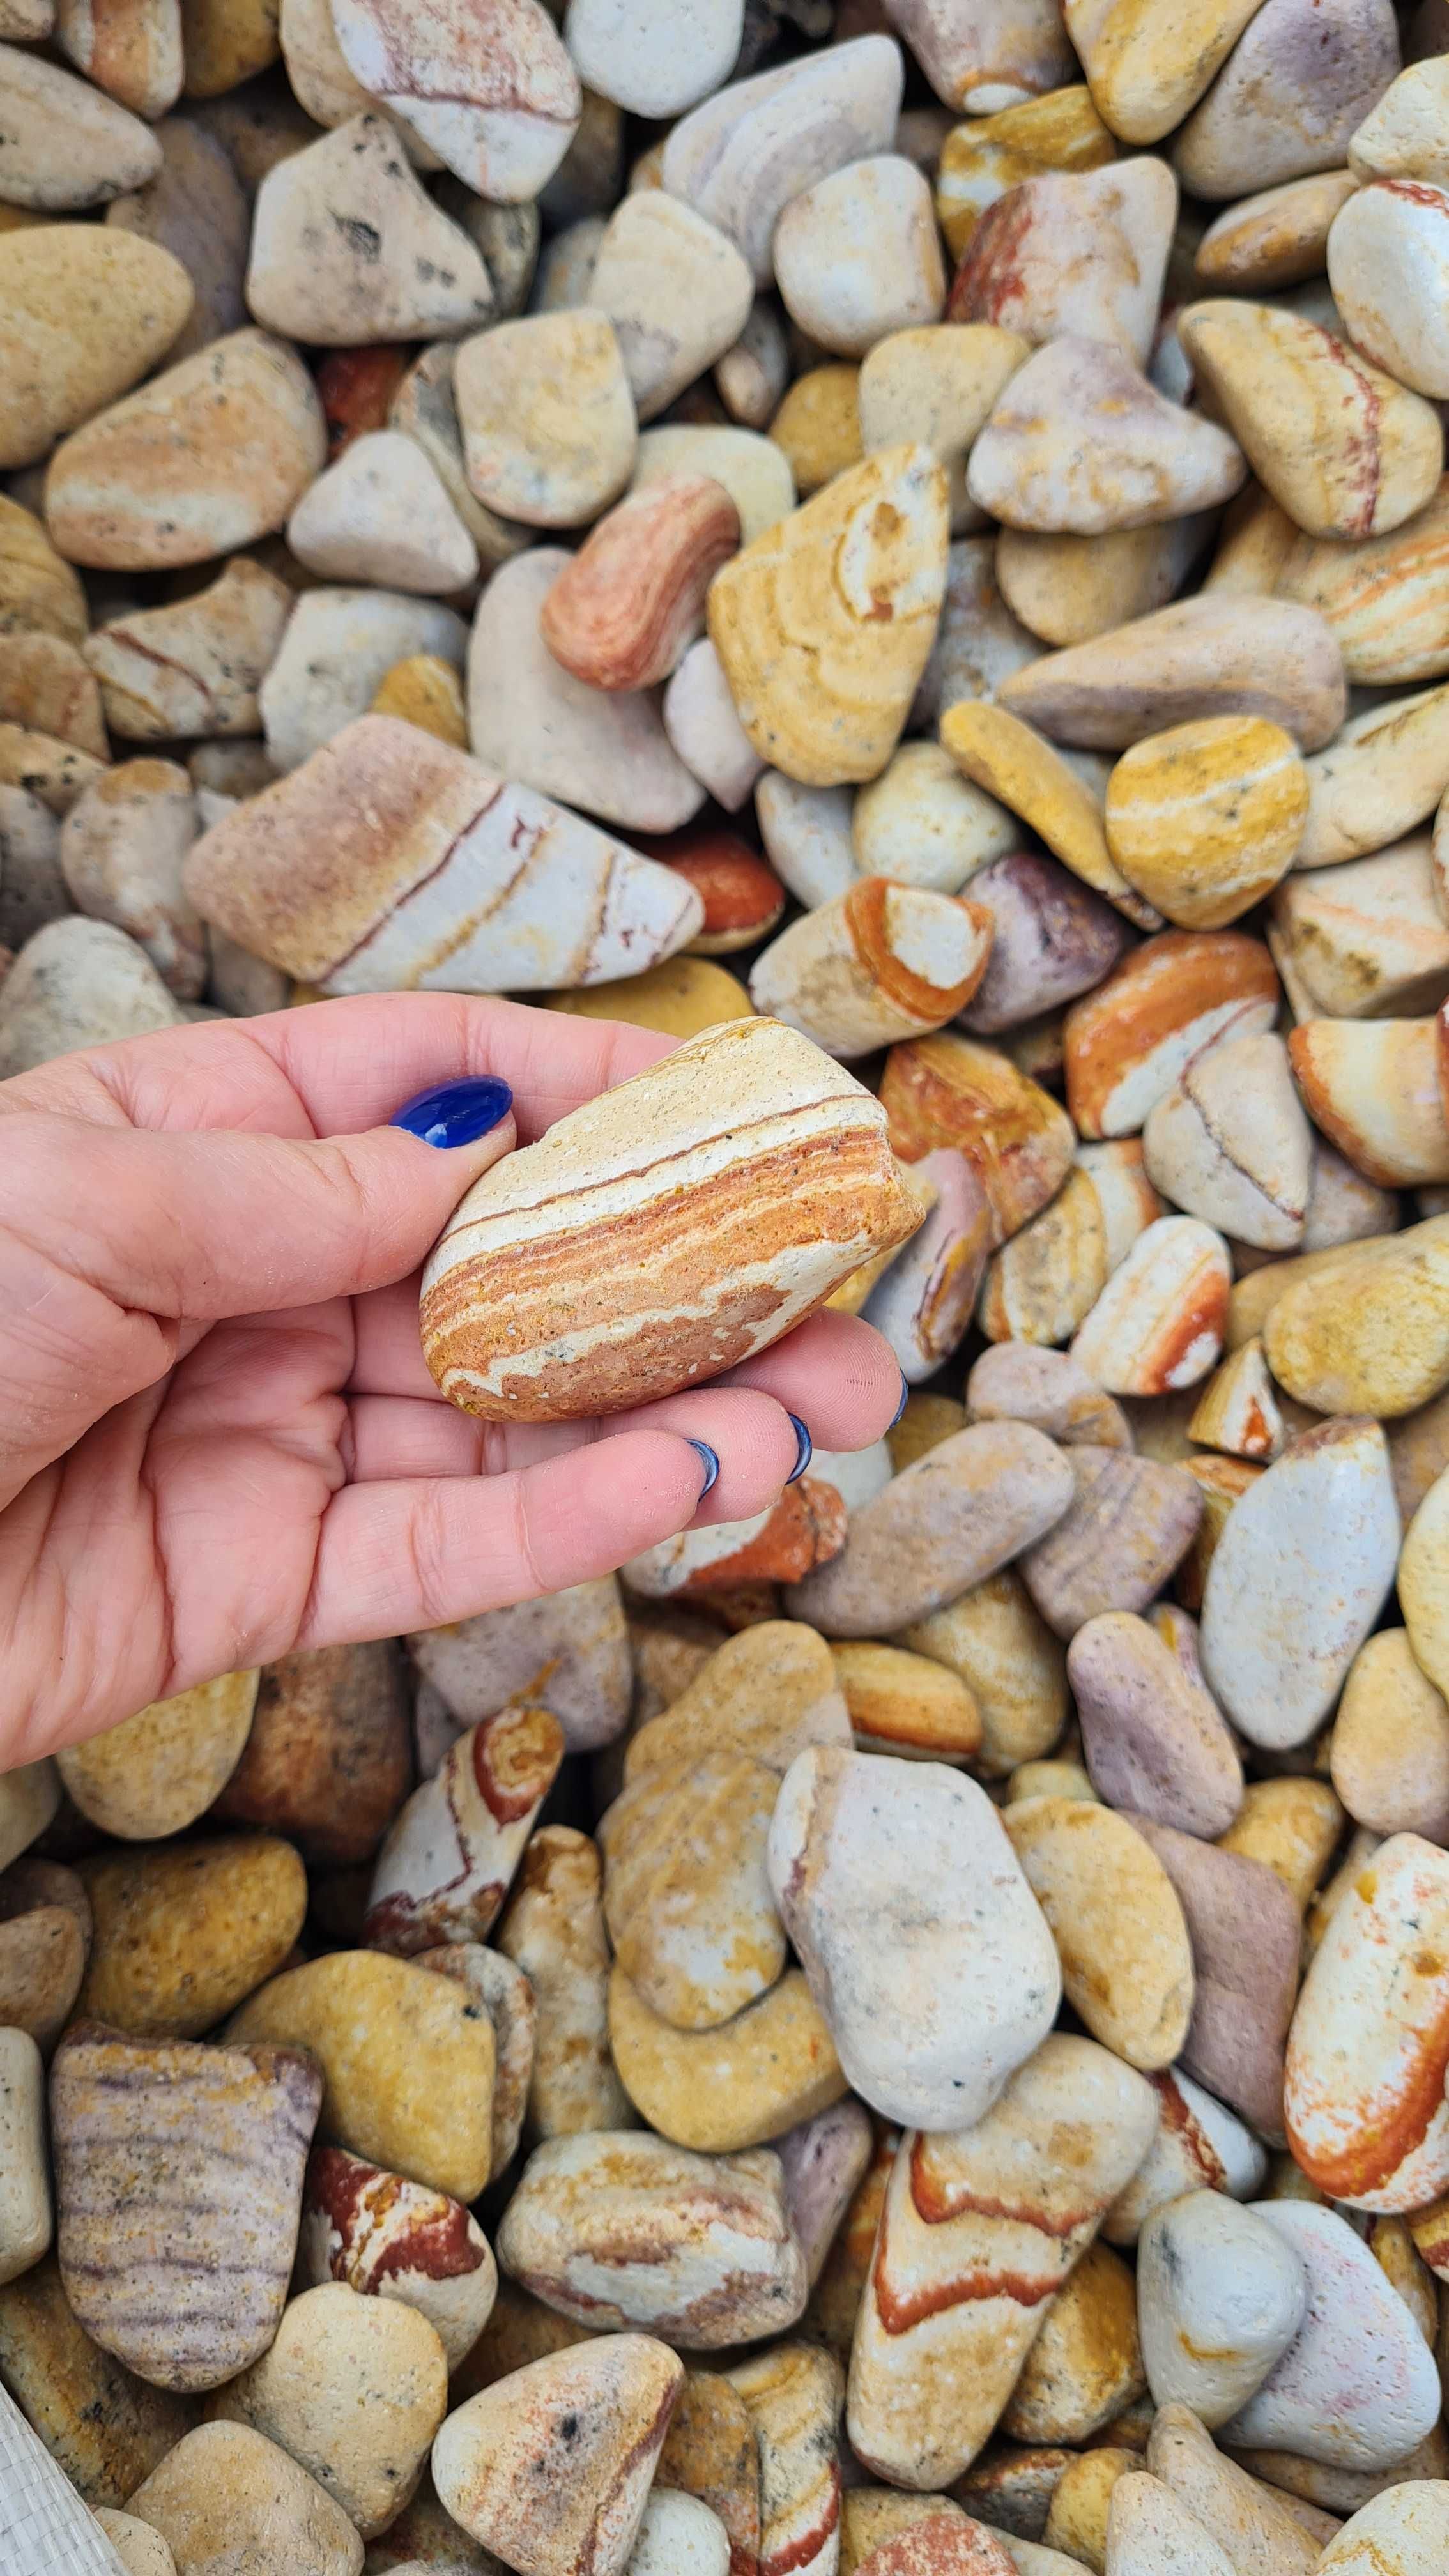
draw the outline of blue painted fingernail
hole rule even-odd
[[[720,1470],[720,1462],[717,1452],[709,1445],[699,1440],[690,1438],[689,1443],[697,1452],[704,1464],[705,1470],[705,1480],[698,1499],[702,1502],[717,1481]]]
[[[893,1429],[902,1419],[912,1392],[910,1384],[902,1371],[901,1376],[901,1396],[895,1413],[886,1430]]]
[[[796,1433],[797,1443],[796,1463],[785,1483],[792,1484],[804,1474],[811,1461],[813,1446],[811,1435],[803,1420],[792,1414],[786,1414]]]
[[[514,1096],[509,1085],[497,1077],[470,1077],[435,1086],[415,1095],[395,1113],[389,1124],[407,1130],[437,1148],[454,1148],[473,1143],[494,1129],[510,1112]]]

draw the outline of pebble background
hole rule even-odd
[[[493,1418],[568,1419],[670,1391],[832,1303],[888,1337],[909,1395],[888,1439],[810,1470],[751,1522],[684,1533],[607,1578],[443,1630],[225,1676],[0,1783],[0,2384],[90,2512],[78,2542],[0,2395],[0,2564],[192,2576],[1444,2576],[1449,2531],[1449,477],[1449,8],[1434,0],[279,0],[0,0],[0,1077],[97,1041],[398,987],[497,992],[666,1032],[681,1051],[490,1172],[458,1209],[428,1267],[420,1329],[443,1391]]]

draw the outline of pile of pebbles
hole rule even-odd
[[[227,1675],[0,1783],[0,2386],[0,2438],[92,2508],[90,2576],[1420,2576],[1449,2566],[1449,2106],[1449,320],[1449,10],[1430,0],[567,0],[213,0],[0,0],[0,1076],[95,1042],[399,986],[509,993],[667,1033],[682,1049],[480,1182],[429,1265],[421,1330],[439,1384],[475,1412],[567,1416],[661,1393],[717,1338],[830,1301],[886,1335],[912,1391],[887,1440],[811,1468],[752,1521],[685,1532],[601,1581],[444,1629]],[[517,1258],[524,1206],[554,1210],[550,1277]],[[667,1210],[629,1149],[695,1154]]]

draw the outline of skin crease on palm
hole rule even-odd
[[[670,1051],[670,1041],[639,1030],[472,997],[403,995],[331,1002],[251,1020],[196,1025],[60,1058],[0,1086],[0,1771],[96,1733],[158,1698],[290,1651],[434,1626],[597,1576],[690,1523],[738,1520],[773,1500],[796,1461],[795,1412],[824,1449],[860,1447],[881,1435],[897,1408],[900,1372],[882,1339],[860,1322],[825,1312],[719,1382],[602,1422],[503,1427],[473,1421],[440,1398],[420,1355],[417,1272],[456,1202],[481,1171],[582,1102]],[[477,1144],[443,1151],[383,1122],[425,1086],[487,1072],[513,1086],[515,1114]],[[690,1436],[718,1451],[719,1479],[700,1506],[701,1463]]]

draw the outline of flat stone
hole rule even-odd
[[[1282,1413],[1266,1363],[1261,1339],[1256,1337],[1224,1359],[1205,1388],[1188,1425],[1188,1438],[1236,1457],[1265,1463],[1280,1454],[1285,1437]]]
[[[787,2223],[780,2160],[768,2147],[722,2158],[691,2154],[649,2133],[632,2130],[550,2140],[533,2151],[498,2231],[496,2247],[501,2267],[568,2319],[595,2329],[631,2328],[704,2351],[747,2342],[790,2327],[803,2312],[808,2288],[803,2255]]]
[[[121,1853],[84,1863],[81,1876],[94,1924],[94,1938],[78,2007],[81,2017],[118,2032],[161,2039],[194,2039],[210,2029],[283,1964],[300,1933],[307,1906],[306,1875],[293,1848],[281,1841],[254,1835],[177,1847]]]
[[[1152,2213],[1142,2230],[1138,2259],[1139,2307],[1144,2362],[1155,2403],[1188,2405],[1209,2429],[1222,2424],[1250,2398],[1299,2332],[1307,2306],[1308,2276],[1291,2243],[1273,2233],[1254,2212],[1211,2190],[1195,2192]]]
[[[226,1675],[145,1709],[86,1744],[65,1748],[57,1758],[62,1780],[81,1813],[107,1833],[127,1840],[147,1841],[178,1832],[203,1813],[227,1781],[247,1741],[257,1690],[256,1672]]]
[[[1108,344],[1144,368],[1151,353],[1177,209],[1177,190],[1172,174],[1161,160],[1144,157],[1106,166],[1028,175],[981,211],[963,247],[947,310],[952,321],[998,324],[1037,346],[1067,336]]]
[[[1058,654],[1040,657],[1002,683],[1001,706],[1061,741],[1103,749],[1125,749],[1145,735],[1204,717],[1232,714],[1261,716],[1289,731],[1304,751],[1319,749],[1337,733],[1346,712],[1344,669],[1334,632],[1325,616],[1301,614],[1302,593],[1284,600],[1255,599],[1249,615],[1234,595],[1211,592],[1169,606]]]
[[[45,456],[54,442],[127,392],[171,347],[191,312],[192,292],[185,271],[167,252],[99,227],[39,224],[7,245],[5,282],[0,294],[0,365],[4,366],[5,394],[0,409],[0,468],[23,467]]]
[[[582,116],[582,91],[577,72],[547,12],[533,0],[480,0],[465,13],[437,0],[406,10],[391,0],[339,0],[333,12],[336,38],[347,68],[367,93],[405,122],[472,191],[491,200],[510,202],[534,199],[564,158]]]
[[[464,2361],[489,2319],[497,2292],[497,2274],[491,2251],[474,2217],[455,2199],[385,2170],[337,2146],[315,2145],[307,2170],[297,2257],[297,2280],[309,2290],[330,2282],[346,2284],[348,2292],[417,2310],[440,2338],[450,2370]]]
[[[1187,414],[1156,391],[1129,358],[1103,343],[1078,335],[1056,337],[1014,375],[973,447],[966,480],[971,499],[1009,526],[1025,530],[1093,535],[1171,520],[1227,500],[1240,488],[1247,471],[1236,443],[1214,423]]]
[[[1092,88],[1095,104],[1113,133],[1130,143],[1150,143],[1171,132],[1203,94],[1256,11],[1257,0],[1197,0],[1171,28],[1123,0],[1066,0],[1066,27]]]
[[[248,329],[214,342],[104,411],[64,441],[51,460],[46,479],[46,515],[51,539],[72,560],[104,568],[163,570],[198,562],[277,530],[325,460],[325,428],[312,380],[293,349],[263,331]]]
[[[1255,2395],[1224,2429],[1225,2438],[1244,2447],[1290,2445],[1301,2455],[1351,2469],[1389,2468],[1426,2436],[1438,2416],[1439,2394],[1431,2355],[1404,2301],[1392,2290],[1372,2254],[1342,2217],[1324,2206],[1295,2200],[1254,2203],[1254,2209],[1296,2250],[1308,2272],[1309,2296],[1304,2327]]]
[[[1096,990],[1072,1005],[1064,1031],[1066,1098],[1079,1133],[1085,1138],[1130,1136],[1142,1128],[1152,1109],[1214,1045],[1267,1033],[1276,1019],[1280,989],[1271,956],[1263,943],[1231,929],[1208,932],[1167,931],[1130,952]]]
[[[1297,1989],[1301,1935],[1299,1908],[1279,1877],[1264,1864],[1138,1816],[1134,1824],[1169,1874],[1187,1921],[1192,1944],[1195,1983],[1192,2021],[1182,2050],[1183,2067],[1274,2142],[1282,2135],[1283,2049]]]
[[[694,208],[656,189],[625,196],[605,225],[585,302],[606,314],[615,331],[639,421],[652,420],[735,344],[749,316],[754,291],[750,270],[733,240]]]
[[[490,317],[492,289],[481,256],[468,236],[426,196],[386,118],[360,115],[278,164],[263,181],[256,200],[246,293],[250,311],[272,331],[325,346],[347,347],[367,340],[459,336]]]
[[[1179,1084],[1153,1106],[1143,1127],[1144,1163],[1152,1182],[1176,1205],[1238,1241],[1269,1251],[1291,1251],[1302,1241],[1312,1170],[1312,1133],[1292,1077],[1287,1049],[1279,1038],[1267,1033],[1226,1041],[1186,1068]]]
[[[338,1951],[281,1973],[251,1997],[227,2028],[232,2046],[271,2041],[312,2052],[327,2079],[321,2119],[325,2131],[352,2151],[466,2202],[482,2191],[491,2167],[491,2117],[495,2052],[492,2022],[471,2008],[466,1993],[452,1982],[383,1952]]]
[[[365,1644],[296,1652],[263,1669],[246,1747],[213,1810],[218,1820],[261,1827],[286,1836],[313,1865],[345,1867],[368,1859],[411,1784],[408,1713],[398,1656],[388,1644]]]
[[[534,1833],[496,1937],[501,1952],[525,1971],[534,1992],[536,2020],[527,2114],[533,2133],[542,2137],[625,2126],[630,2106],[611,2061],[608,2031],[609,1944],[602,1903],[602,1863],[595,1843],[570,1827],[546,1826]]]
[[[1349,721],[1334,744],[1307,763],[1310,794],[1308,819],[1296,857],[1302,870],[1352,860],[1369,851],[1380,851],[1432,814],[1449,784],[1449,743],[1449,692],[1432,688],[1369,710]]]
[[[1295,861],[1310,808],[1310,780],[1290,734],[1259,716],[1208,717],[1155,734],[1122,755],[1108,784],[1104,824],[1112,856],[1131,884],[1169,920],[1185,928],[1224,927],[1271,891]]]
[[[662,166],[663,186],[727,233],[744,254],[757,286],[770,282],[775,224],[787,204],[833,170],[891,148],[900,104],[904,71],[899,47],[885,36],[867,35],[723,88],[678,123],[667,139]]]
[[[305,2160],[322,2097],[319,2069],[293,2048],[204,2047],[191,2042],[129,2040],[83,2024],[65,2039],[53,2064],[51,2096],[60,2264],[67,2295],[81,2324],[105,2349],[160,2386],[188,2392],[214,2388],[266,2350],[278,2328],[296,2243]]]
[[[1427,834],[1419,832],[1364,859],[1295,873],[1282,886],[1273,905],[1272,940],[1303,1017],[1368,1018],[1438,1007],[1449,972],[1449,935],[1438,898],[1439,869]]]
[[[855,2090],[885,2116],[929,2129],[965,2126],[982,2116],[1052,2023],[1061,1991],[1052,1945],[983,1792],[940,1764],[889,1771],[878,1757],[825,1748],[801,1755],[787,1776],[770,1832],[770,1872],[776,1898]],[[962,1881],[956,1865],[975,1846]]]
[[[258,691],[279,650],[293,606],[293,594],[282,580],[246,557],[236,557],[205,588],[175,602],[122,615],[98,627],[87,640],[84,658],[98,679],[108,725],[124,740],[142,742],[255,735],[262,723]]]
[[[973,2127],[904,2141],[891,2170],[852,2351],[847,2417],[850,2446],[866,2468],[916,2490],[942,2490],[957,2479],[978,2455],[1002,2412],[1040,2322],[1041,2304],[1060,2288],[1151,2140],[1154,2113],[1152,2090],[1140,2075],[1091,2041],[1054,2034],[1017,2070],[998,2104]],[[1028,2307],[1019,2294],[1025,2278],[1037,2293]]]
[[[1312,536],[1355,540],[1386,532],[1409,518],[1432,498],[1443,470],[1443,430],[1432,407],[1332,334],[1304,317],[1225,298],[1187,308],[1176,324],[1183,348],[1259,479],[1299,527]]]
[[[608,317],[582,310],[536,315],[505,324],[465,344],[458,354],[454,382],[469,487],[490,508],[532,526],[568,527],[593,517],[624,490],[634,466],[638,429],[620,342]]]
[[[469,713],[475,753],[505,774],[632,831],[669,832],[690,819],[704,802],[704,789],[669,744],[655,697],[647,692],[606,692],[578,681],[554,660],[538,629],[543,604],[570,558],[559,548],[538,547],[494,576],[480,604],[469,659]]]
[[[47,2252],[52,2236],[51,2190],[47,2159],[46,2089],[44,2069],[36,2040],[24,2029],[0,2028],[0,2217],[0,2287],[29,2270]]]
[[[617,1964],[609,1983],[609,2036],[615,2067],[631,2102],[655,2132],[681,2147],[708,2153],[726,2153],[770,2143],[840,2100],[848,2088],[830,2030],[799,1969],[789,1970],[765,1993],[730,2020],[708,2031],[682,2031],[652,2008]]]
[[[66,211],[102,204],[153,179],[161,165],[161,149],[148,125],[92,85],[55,64],[7,45],[0,60],[0,114],[5,130],[4,183],[8,202],[37,212]],[[7,259],[25,257],[23,245],[8,244]]]
[[[610,2335],[537,2361],[473,2396],[449,2416],[434,2446],[433,2467],[440,2500],[466,2532],[543,2576],[617,2576],[627,2563],[643,2518],[652,2476],[683,2376],[681,2364],[659,2343],[638,2334]]]
[[[1068,1653],[1068,1669],[1093,1785],[1104,1800],[1209,1839],[1227,1830],[1242,1802],[1242,1768],[1233,1740],[1208,1692],[1190,1682],[1166,1643],[1146,1621],[1130,1613],[1111,1611],[1079,1628]]]
[[[243,291],[250,232],[250,208],[232,160],[215,137],[188,116],[164,116],[154,131],[163,156],[160,172],[138,190],[114,200],[105,215],[107,237],[117,230],[158,247],[178,260],[192,282],[194,300],[189,317],[172,346],[173,358],[181,359],[246,326],[248,315]]]
[[[184,2576],[247,2576],[265,2567],[267,2556],[283,2549],[291,2576],[362,2576],[363,2541],[345,2512],[287,2452],[248,2426],[209,2422],[186,2436],[128,2500],[128,2510],[166,2539]]]
[[[988,1423],[960,1432],[911,1466],[854,1516],[843,1554],[790,1592],[789,1609],[831,1635],[879,1635],[920,1621],[995,1572],[1058,1520],[1070,1500],[1070,1473],[1050,1442],[1023,1423]]]
[[[471,1409],[513,1419],[559,1419],[646,1400],[767,1347],[870,1256],[905,1238],[916,1214],[889,1156],[880,1109],[852,1079],[778,1024],[750,1019],[706,1032],[657,1067],[570,1117],[464,1198],[425,1273],[423,1343],[440,1385]],[[569,1325],[562,1342],[544,1297],[530,1326],[513,1281],[506,1354],[486,1321],[518,1255],[520,1211],[547,1203],[550,1224],[569,1228],[571,1254],[588,1254],[589,1288],[562,1271],[550,1292],[567,1300]],[[629,1258],[637,1261],[656,1184],[634,1170],[642,1119],[656,1173],[663,1138],[678,1139],[667,1166],[668,1258],[650,1248],[655,1307],[622,1309],[628,1269],[607,1253],[620,1205],[630,1200]],[[752,1273],[747,1315],[730,1283],[730,1224],[753,1242],[777,1162],[788,1171],[790,1222],[779,1238],[791,1272],[765,1304],[758,1273]],[[714,1140],[740,1128],[745,1140],[723,1167],[714,1158]],[[680,1336],[678,1298],[684,1294],[700,1319],[694,1336]],[[760,1085],[769,1091],[769,1119],[758,1122]],[[527,1337],[550,1354],[542,1376]],[[691,1183],[689,1154],[711,1161]],[[697,1225],[685,1223],[682,1194],[688,1188]],[[701,1068],[711,1082],[707,1109],[699,1098]],[[708,1223],[709,1253],[704,1268],[699,1228]]]
[[[929,650],[944,588],[948,537],[946,475],[926,448],[905,446],[880,450],[745,549],[715,577],[708,604],[709,627],[745,732],[759,755],[806,786],[828,786],[873,777],[883,768],[902,729]],[[883,600],[892,608],[887,630],[879,624]]]
[[[211,2401],[211,2420],[248,2426],[287,2453],[344,2512],[366,2540],[385,2528],[415,2489],[447,2406],[447,2361],[438,2333],[416,2309],[398,2301],[366,2298],[342,2282],[326,2282],[289,2301],[269,2350],[236,2377]]]
[[[1231,205],[1209,225],[1194,253],[1194,274],[1203,285],[1227,293],[1263,294],[1321,277],[1325,269],[1327,236],[1336,215],[1358,183],[1352,171],[1339,169],[1291,179]]]
[[[1226,199],[1309,172],[1341,166],[1354,130],[1392,80],[1400,62],[1397,25],[1389,0],[1330,0],[1326,10],[1313,0],[1266,0],[1266,6],[1237,13],[1248,22],[1226,65],[1173,143],[1173,159],[1184,188],[1209,200]]]
[[[1354,1656],[1373,1626],[1392,1583],[1399,1545],[1399,1524],[1382,1430],[1360,1417],[1327,1422],[1293,1442],[1231,1513],[1209,1570],[1203,1618],[1203,1659],[1209,1683],[1230,1719],[1252,1742],[1278,1750],[1302,1743],[1331,1708]]]
[[[381,430],[355,439],[300,500],[288,523],[288,542],[294,554],[310,569],[333,579],[419,592],[449,592],[466,586],[478,573],[478,552],[423,450],[401,432]]]
[[[907,1382],[915,1385],[932,1374],[952,1354],[966,1333],[995,1234],[990,1202],[970,1160],[958,1150],[946,1147],[911,1167],[918,1181],[930,1184],[939,1194],[923,1225],[868,1297],[862,1313],[890,1344]]]

